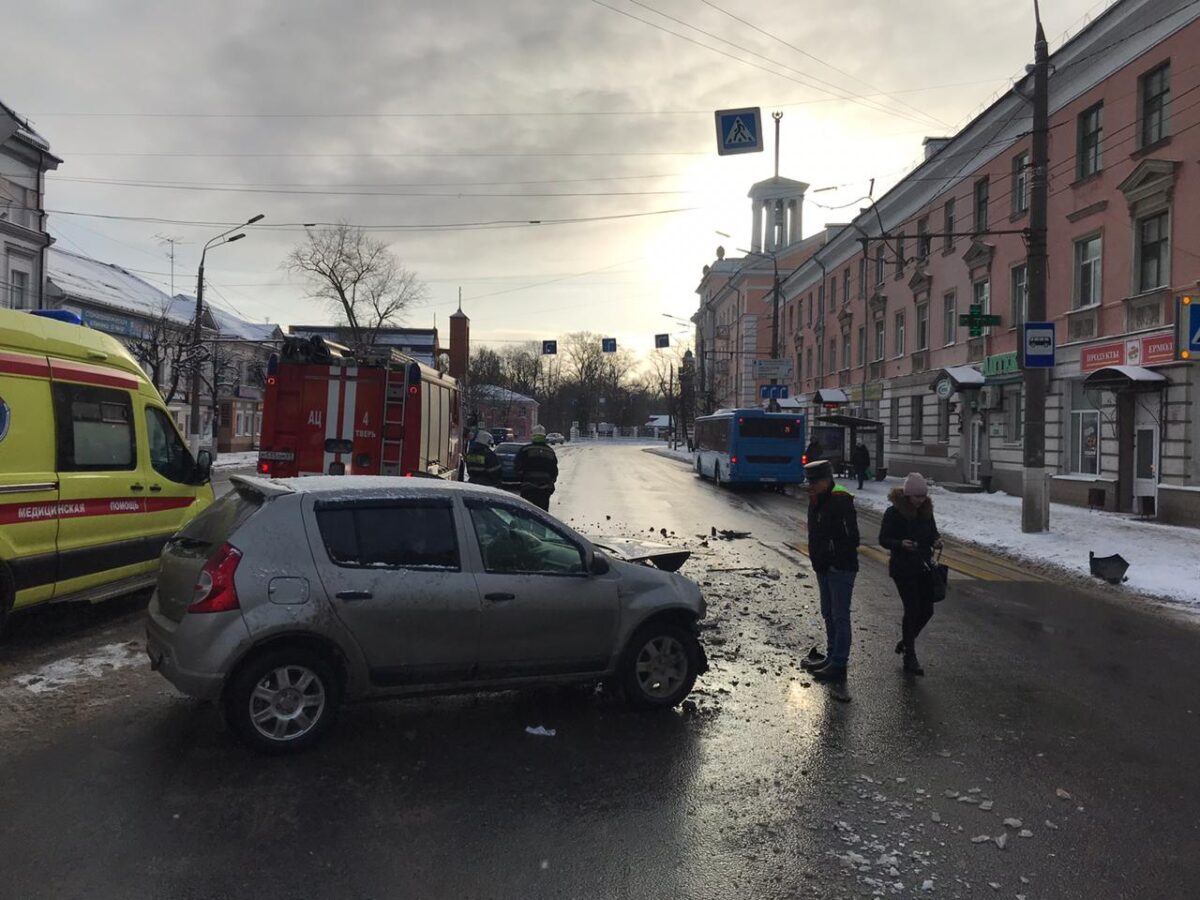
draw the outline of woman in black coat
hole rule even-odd
[[[917,675],[925,674],[915,653],[916,639],[933,616],[934,592],[934,569],[933,552],[942,548],[942,542],[935,521],[926,481],[919,473],[910,473],[902,487],[894,488],[889,497],[892,504],[884,514],[878,544],[890,551],[889,574],[896,585],[904,607],[901,641],[896,645],[896,652],[904,655],[904,671]]]

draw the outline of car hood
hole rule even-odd
[[[612,536],[588,537],[594,545],[620,560],[633,563],[648,563],[661,570],[668,572],[676,572],[690,556],[692,551],[655,542]]]

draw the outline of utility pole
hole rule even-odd
[[[677,424],[677,416],[674,415],[675,402],[674,397],[674,364],[671,362],[670,369],[668,391],[668,431],[671,436],[672,445],[672,449],[676,449],[678,445],[676,432]]]
[[[1027,322],[1045,322],[1047,317],[1048,125],[1048,84],[1049,70],[1048,47],[1040,17],[1038,2],[1034,0],[1036,27],[1033,75],[1033,103],[1031,168],[1030,231],[1028,245],[1029,290]],[[1024,431],[1023,461],[1024,471],[1022,502],[1022,531],[1026,533],[1041,532],[1049,528],[1049,503],[1045,455],[1047,370],[1025,365],[1022,352],[1025,404],[1023,421]]]

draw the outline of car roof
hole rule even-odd
[[[273,479],[254,476],[232,475],[229,481],[238,486],[243,486],[269,497],[293,494],[310,494],[326,499],[348,499],[360,496],[413,497],[448,496],[455,493],[468,496],[515,499],[513,494],[499,489],[438,478],[358,475],[354,476],[315,476]]]

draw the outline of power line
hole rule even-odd
[[[291,158],[308,159],[368,159],[401,158],[577,158],[604,157],[707,156],[706,151],[599,151],[577,152],[451,152],[442,151],[393,153],[331,153],[197,152],[96,151],[85,152],[64,150],[63,155],[69,157],[136,158],[176,158],[185,159],[208,158],[271,159]]]
[[[168,180],[143,180],[132,182],[139,184],[199,186],[288,188],[369,188],[516,186],[589,183],[594,182],[658,179],[687,177],[688,173],[660,173],[656,174],[613,176],[599,176],[580,178],[506,181],[402,182],[368,182],[364,183],[318,182],[232,182]],[[91,177],[48,175],[47,181],[62,182],[108,184],[123,184],[129,180]]]

